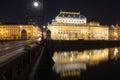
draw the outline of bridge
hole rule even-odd
[[[19,43],[23,43],[23,44],[19,44],[21,45],[14,43],[14,44],[11,42],[12,45],[9,47],[8,45],[7,51],[6,49],[5,51],[6,47],[1,46],[5,44],[4,43],[0,45],[1,49],[0,54],[0,80],[34,80],[36,75],[37,70],[40,64],[40,61],[43,56],[44,51],[46,46],[45,47],[45,43],[44,43],[40,45],[39,45],[35,43],[23,45],[24,44],[24,43],[25,42],[21,42]],[[16,45],[14,48],[13,44],[14,45]],[[8,48],[12,47],[11,49]],[[22,47],[23,46],[25,47]]]

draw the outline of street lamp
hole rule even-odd
[[[34,0],[33,3],[33,7],[38,10],[40,11],[39,16],[40,19],[41,17],[41,20],[39,24],[41,26],[43,26],[43,22],[42,24],[43,18],[43,0]],[[43,38],[43,27],[41,27],[42,31],[42,40]],[[37,12],[37,14],[38,14],[38,13]]]
[[[47,26],[43,26],[43,29],[47,28],[45,27]]]
[[[32,3],[33,8],[38,11],[38,10],[40,11],[35,14],[40,16],[37,17],[40,19],[42,19],[38,24],[38,25],[43,26],[43,22],[42,24],[43,18],[43,0],[34,0]],[[41,27],[42,31],[42,40],[43,38],[43,27]]]

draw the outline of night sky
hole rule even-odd
[[[55,17],[59,12],[60,10],[67,11],[80,11],[82,15],[86,16],[88,20],[88,22],[91,21],[97,21],[101,23],[102,24],[108,25],[115,24],[120,24],[120,4],[119,2],[114,0],[115,1],[109,0],[44,0],[44,6],[43,10],[41,10],[33,8],[32,4],[33,3],[31,2],[35,0],[4,0],[0,1],[0,21],[3,22],[16,22],[21,23],[29,21],[31,19],[33,19],[33,21],[40,20],[44,21],[41,23],[46,23],[51,21],[51,19],[55,18]],[[44,11],[43,13],[41,12]],[[38,0],[40,1],[42,0]]]

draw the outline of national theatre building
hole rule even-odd
[[[16,24],[14,25],[15,24],[11,25],[7,24],[9,25],[0,24],[0,40],[25,40],[37,38],[41,33],[40,34],[41,30],[37,27],[39,26],[35,26],[30,24],[21,25],[17,25]]]
[[[51,39],[56,40],[77,40],[81,39],[88,40],[108,40],[109,38],[109,27],[105,25],[101,25],[97,22],[91,22],[87,23],[87,18],[84,16],[79,13],[81,12],[66,12],[60,11],[60,13],[56,16],[54,20],[53,19],[51,24],[48,24],[48,28],[51,32]]]

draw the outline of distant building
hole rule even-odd
[[[120,27],[117,23],[116,25],[111,25],[109,29],[110,39],[111,40],[120,40]]]
[[[4,25],[0,24],[0,40],[25,40],[32,39],[37,37],[41,34],[41,30],[37,27],[39,26],[30,25],[32,24],[24,25],[13,25],[15,24],[8,25]]]
[[[56,40],[76,40],[80,39],[89,40],[108,40],[109,38],[109,27],[104,25],[101,25],[97,22],[93,22],[87,23],[87,18],[84,16],[79,13],[81,12],[65,12],[61,11],[60,14],[58,14],[52,22],[51,24],[48,24],[48,28],[51,32],[51,39]]]

